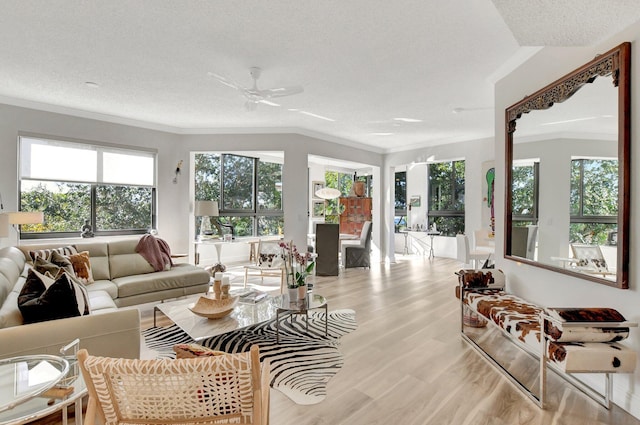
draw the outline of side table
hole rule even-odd
[[[281,315],[287,316],[287,315],[291,316],[295,314],[304,314],[306,321],[306,329],[308,332],[308,310],[324,308],[325,312],[325,336],[328,336],[328,306],[327,299],[322,295],[311,293],[307,293],[306,299],[291,301],[286,293],[282,298],[282,304],[277,308],[276,315],[276,342],[279,343],[280,319]]]
[[[7,359],[0,361],[5,365],[9,362],[13,361],[15,371],[15,359],[26,358],[33,360],[44,358],[48,359],[52,358],[62,360],[66,367],[61,372],[59,377],[53,382],[49,381],[46,388],[42,391],[37,391],[18,404],[12,403],[13,407],[3,410],[0,406],[0,425],[17,425],[26,424],[43,418],[57,412],[62,412],[62,425],[68,425],[68,407],[73,404],[75,408],[75,425],[82,425],[82,399],[88,393],[74,354],[62,357],[45,355],[34,355],[32,356],[23,356],[19,358]],[[7,395],[13,396],[15,388],[14,374],[6,375],[3,371],[0,386],[1,402],[4,408],[4,405]],[[62,349],[67,348],[77,343],[77,340]],[[11,384],[5,379],[11,375]]]

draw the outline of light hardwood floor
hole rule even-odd
[[[369,425],[373,424],[486,425],[550,425],[640,424],[638,420],[615,405],[609,412],[553,374],[549,374],[549,407],[542,411],[465,343],[459,336],[459,312],[454,290],[457,281],[454,272],[461,268],[456,260],[401,257],[396,264],[374,266],[371,270],[353,269],[342,271],[339,277],[315,277],[315,291],[329,298],[329,309],[349,308],[356,311],[358,330],[342,338],[340,349],[344,356],[344,366],[328,384],[328,397],[320,404],[308,406],[297,405],[277,391],[272,390],[270,424],[275,425]],[[147,311],[143,315],[143,327],[152,326],[152,315]]]

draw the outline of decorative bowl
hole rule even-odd
[[[196,315],[210,319],[217,319],[222,318],[228,315],[232,312],[238,301],[238,297],[236,296],[227,298],[219,299],[210,298],[202,295],[195,304],[194,306],[189,308]]]

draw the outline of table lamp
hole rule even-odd
[[[219,210],[217,201],[196,201],[194,209],[194,215],[198,217],[202,217],[200,225],[200,230],[199,232],[200,238],[203,238],[207,232],[211,230],[209,217],[219,217]]]

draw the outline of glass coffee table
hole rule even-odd
[[[276,317],[277,309],[282,305],[285,294],[275,296],[269,296],[257,302],[239,302],[228,316],[218,319],[208,319],[195,314],[188,309],[194,306],[197,300],[189,299],[162,303],[154,307],[154,326],[156,326],[156,313],[160,311],[178,326],[194,340],[198,341],[267,321]]]
[[[193,339],[198,341],[271,320],[276,318],[277,339],[279,343],[280,318],[289,314],[304,314],[308,316],[308,310],[322,308],[327,312],[327,301],[323,296],[315,294],[309,294],[305,300],[295,300],[291,302],[288,294],[269,296],[257,302],[239,302],[228,316],[218,319],[208,319],[195,314],[188,309],[194,306],[197,300],[191,299],[161,303],[154,307],[154,326],[156,326],[156,314],[159,310]],[[325,322],[325,335],[327,332],[327,326]]]
[[[309,320],[308,315],[309,310],[318,309],[325,309],[325,336],[328,336],[328,306],[327,299],[322,295],[311,293],[307,293],[307,296],[303,299],[290,301],[288,294],[283,296],[282,302],[276,312],[276,342],[279,343],[281,317],[292,316],[296,314],[301,314],[305,315],[306,329],[308,332],[308,324]]]

